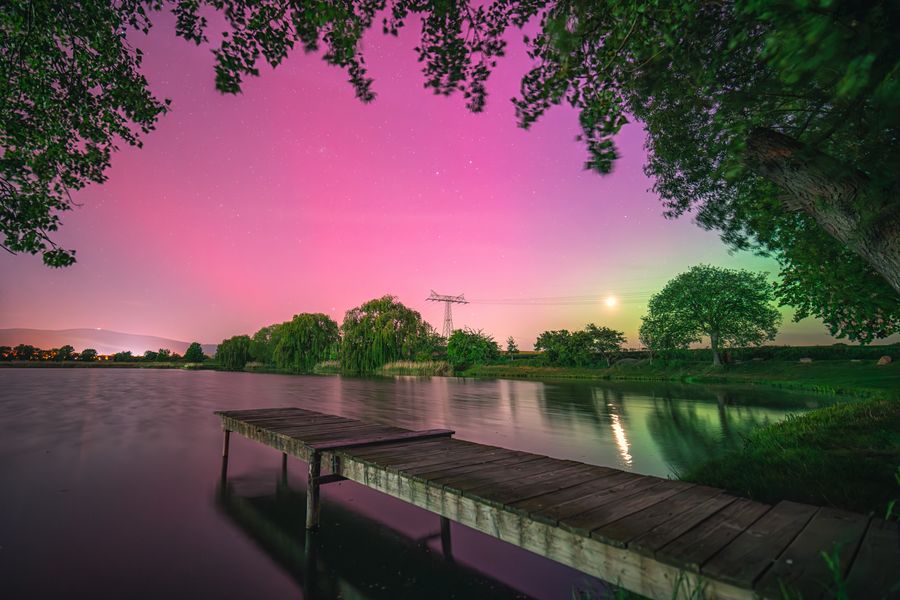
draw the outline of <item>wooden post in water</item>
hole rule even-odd
[[[231,431],[225,428],[224,433],[224,438],[222,456],[221,479],[224,484],[227,478],[227,471],[229,450],[230,438]]]
[[[440,516],[441,534],[441,539],[442,551],[446,560],[453,562],[450,529],[450,521],[447,517]]]
[[[319,525],[320,492],[319,488],[320,484],[321,466],[321,453],[313,451],[310,456],[309,461],[307,493],[306,530],[317,530]]]

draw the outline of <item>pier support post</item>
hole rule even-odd
[[[309,463],[307,493],[306,530],[317,530],[319,525],[320,492],[321,458],[321,453],[313,451],[310,456]]]
[[[440,516],[441,534],[440,533],[441,540],[442,552],[444,555],[446,560],[453,562],[451,539],[450,521],[447,517]]]
[[[231,431],[226,429],[224,431],[224,438],[222,454],[221,479],[224,484],[227,478],[228,459],[229,453],[230,437]]]

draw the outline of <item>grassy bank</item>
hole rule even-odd
[[[757,430],[750,434],[741,449],[680,474],[682,479],[725,489],[737,494],[770,503],[787,500],[835,506],[864,513],[872,510],[882,517],[890,501],[900,497],[900,487],[894,477],[900,464],[900,400],[865,400],[822,408]]]
[[[463,376],[478,377],[555,379],[566,378],[620,380],[677,381],[688,383],[724,383],[760,385],[822,393],[863,397],[900,397],[900,360],[889,365],[878,366],[872,361],[861,362],[832,360],[807,363],[780,361],[757,361],[719,367],[705,363],[678,361],[665,364],[659,361],[651,365],[645,361],[616,365],[610,368],[581,368],[530,366],[510,364],[476,366],[464,372]]]

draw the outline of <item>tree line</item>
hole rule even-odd
[[[64,345],[59,348],[41,349],[29,344],[21,344],[14,346],[0,346],[0,361],[29,361],[62,362],[70,361],[89,362],[104,361],[138,363],[161,362],[159,363],[172,362],[199,363],[210,359],[203,352],[199,342],[194,342],[189,345],[183,356],[168,349],[160,349],[156,351],[147,350],[142,354],[134,354],[130,351],[123,351],[105,355],[92,348],[86,348],[77,353],[72,345]]]
[[[457,329],[445,340],[416,311],[405,306],[396,297],[388,295],[367,302],[346,312],[341,325],[324,313],[306,313],[295,315],[292,320],[264,327],[252,335],[240,335],[225,339],[218,346],[216,360],[223,369],[242,370],[248,365],[298,373],[310,372],[322,361],[338,361],[343,372],[362,374],[375,372],[385,364],[396,361],[424,361],[443,356],[457,373],[475,365],[493,363],[503,358],[503,352],[493,337],[480,330]],[[764,274],[699,265],[677,276],[649,300],[648,314],[642,317],[639,339],[650,355],[651,363],[654,356],[667,356],[708,338],[715,364],[722,364],[725,348],[759,345],[775,337],[782,316],[773,305],[773,289]],[[622,331],[591,323],[579,331],[559,330],[543,331],[533,345],[542,355],[542,361],[549,365],[584,367],[601,365],[610,366],[623,350],[626,338]],[[513,358],[519,349],[511,336],[507,341],[506,358]]]

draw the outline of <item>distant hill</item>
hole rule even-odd
[[[43,349],[58,348],[67,344],[72,346],[79,352],[86,348],[93,348],[101,354],[110,354],[122,351],[130,351],[135,354],[142,354],[147,350],[168,349],[182,355],[191,343],[154,336],[125,333],[100,329],[90,329],[86,328],[59,330],[49,330],[18,328],[0,329],[0,346],[14,346],[20,344],[27,344]],[[202,344],[203,352],[210,356],[215,354],[217,344]]]

